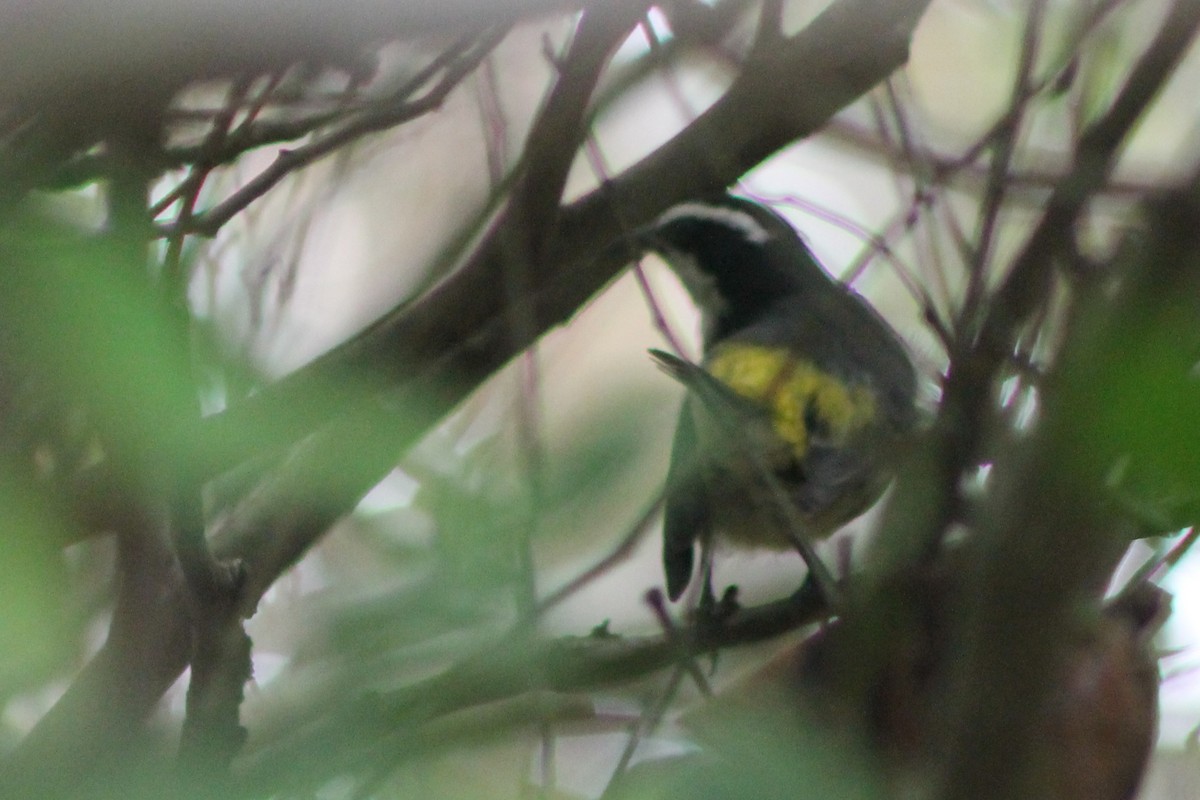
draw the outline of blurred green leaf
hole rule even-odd
[[[5,512],[0,518],[0,632],[0,698],[47,677],[48,671],[60,667],[71,646],[62,599],[67,590],[66,576],[60,550],[65,524],[53,511],[47,500],[28,480],[24,480],[7,465],[0,465],[0,506]]]
[[[1101,475],[1120,503],[1149,526],[1169,531],[1195,522],[1200,511],[1200,303],[1187,276],[1195,255],[1168,242],[1146,246],[1143,259],[1133,263],[1127,285],[1112,298],[1094,298],[1077,322],[1078,341],[1065,364],[1060,387],[1063,392],[1060,419],[1071,443],[1064,467]],[[1161,270],[1155,261],[1169,264]]]
[[[123,462],[150,476],[161,475],[164,469],[194,456],[196,445],[184,400],[192,396],[186,345],[182,332],[167,319],[162,304],[151,290],[145,264],[129,264],[120,243],[80,232],[67,225],[32,213],[0,230],[0,306],[6,338],[28,371],[47,377],[56,393],[86,403],[108,449]]]

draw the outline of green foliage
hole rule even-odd
[[[0,585],[0,697],[0,703],[18,690],[32,688],[58,670],[73,647],[63,599],[69,588],[60,550],[67,524],[45,493],[10,464],[0,463]]]

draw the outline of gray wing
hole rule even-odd
[[[693,414],[686,400],[681,409],[674,437],[670,467],[668,473],[664,515],[663,540],[663,562],[668,594],[672,601],[677,600],[689,583],[694,566],[694,544],[710,524],[708,500],[700,475],[696,428]]]

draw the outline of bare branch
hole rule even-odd
[[[393,692],[375,694],[347,704],[344,711],[301,731],[281,744],[250,759],[244,774],[250,786],[302,785],[310,769],[314,775],[357,756],[367,742],[404,733],[413,726],[448,713],[540,690],[576,692],[628,682],[679,662],[680,657],[694,659],[711,651],[763,641],[823,619],[826,611],[811,596],[791,598],[741,610],[723,626],[693,625],[675,630],[675,635],[624,637],[601,634],[550,640],[509,634],[436,676]]]
[[[403,93],[404,101],[388,107],[379,108],[354,117],[313,141],[292,149],[281,150],[275,161],[231,196],[212,209],[161,229],[158,234],[169,238],[188,233],[212,237],[230,220],[292,173],[336,151],[366,135],[391,128],[440,108],[448,95],[469,75],[504,36],[506,30],[497,30],[485,36],[470,50],[446,66],[442,78],[421,97],[411,100]],[[243,142],[237,141],[235,147],[244,148]],[[423,78],[416,88],[425,82]]]
[[[75,97],[79,87],[94,87],[97,103],[133,103],[148,94],[169,95],[188,81],[270,72],[300,62],[323,64],[352,64],[363,52],[388,41],[510,24],[516,19],[579,7],[580,3],[569,0],[496,0],[481,6],[476,0],[442,0],[436,3],[353,0],[332,5],[318,1],[265,0],[251,4],[222,0],[197,6],[184,4],[165,7],[151,0],[88,1],[64,4],[43,0],[31,6],[0,8],[0,103],[7,105],[36,98]],[[129,79],[99,86],[99,75],[124,76]]]
[[[908,521],[922,528],[896,537],[896,542],[907,538],[908,546],[926,554],[958,512],[957,486],[961,476],[974,462],[984,434],[991,401],[991,383],[1013,351],[1018,330],[1048,296],[1056,262],[1074,240],[1076,220],[1088,201],[1104,187],[1128,135],[1182,58],[1200,26],[1200,3],[1176,2],[1165,23],[1137,63],[1129,79],[1108,112],[1082,134],[1072,170],[1059,181],[1045,205],[1045,213],[1010,268],[1000,288],[994,292],[975,336],[957,336],[950,351],[951,365],[944,391],[937,432],[930,457],[937,461],[939,489],[912,486],[902,490],[912,496],[938,499]],[[933,478],[918,469],[901,478],[901,484]],[[891,556],[876,561],[884,574],[898,565]],[[902,564],[911,564],[918,556],[911,550],[893,556]]]

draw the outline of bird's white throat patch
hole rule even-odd
[[[675,273],[691,297],[701,314],[702,335],[707,342],[712,328],[727,306],[727,301],[718,288],[717,281],[712,275],[700,268],[697,260],[692,254],[674,250],[669,250],[661,254],[663,258]]]
[[[659,218],[657,225],[660,227],[678,219],[691,218],[711,221],[724,226],[741,234],[748,242],[762,244],[771,239],[771,234],[751,214],[735,209],[699,203],[684,203],[670,209]]]

